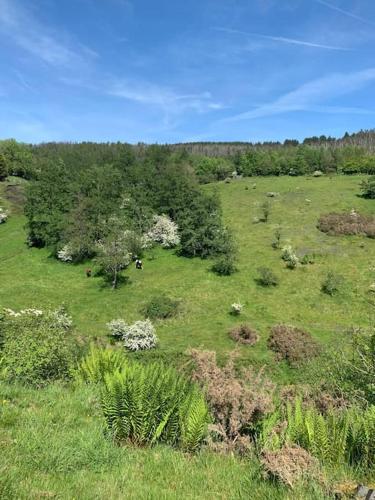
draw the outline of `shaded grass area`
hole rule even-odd
[[[208,185],[205,189],[217,189],[222,200],[225,221],[232,230],[239,245],[238,272],[228,277],[220,277],[209,271],[213,261],[178,257],[173,251],[158,249],[144,258],[144,270],[140,271],[131,266],[125,273],[129,281],[116,291],[102,286],[101,278],[86,278],[85,271],[87,264],[71,265],[56,261],[46,249],[29,249],[25,243],[24,217],[13,212],[7,223],[0,226],[0,305],[17,309],[30,306],[41,308],[65,304],[72,315],[80,334],[91,337],[104,337],[106,333],[105,323],[119,316],[130,322],[142,318],[141,308],[154,296],[163,293],[181,302],[179,314],[174,318],[155,323],[160,341],[158,350],[145,356],[162,356],[168,359],[176,358],[190,346],[216,350],[220,357],[234,348],[235,344],[228,334],[229,329],[238,323],[248,323],[260,332],[260,341],[254,346],[239,346],[241,361],[268,365],[274,377],[281,382],[293,380],[294,372],[282,364],[276,364],[266,346],[269,328],[276,323],[294,324],[307,330],[321,343],[333,342],[352,326],[369,326],[374,310],[374,300],[366,290],[375,279],[374,255],[375,241],[361,237],[332,237],[318,231],[315,224],[322,213],[356,210],[361,213],[374,213],[374,201],[358,197],[360,176],[337,176],[320,178],[290,177],[251,178],[233,182]],[[281,251],[272,248],[273,234],[277,227],[281,228],[283,244],[291,244],[299,254],[316,253],[315,263],[288,271],[280,257]],[[341,291],[331,298],[321,292],[320,286],[329,269],[343,275],[345,282]],[[257,269],[261,266],[270,267],[280,279],[280,285],[271,289],[256,285]],[[253,218],[260,215],[260,206],[266,198],[272,203],[269,223],[253,224]],[[244,311],[237,319],[229,314],[232,302],[244,303]],[[280,194],[274,198],[265,197],[270,190]],[[4,194],[6,186],[4,182],[0,187]]]
[[[0,384],[0,498],[5,499],[33,499],[48,498],[71,499],[127,498],[168,499],[188,498],[225,499],[234,498],[275,499],[290,498],[290,492],[284,488],[263,480],[256,461],[247,459],[240,460],[232,456],[224,456],[205,451],[193,456],[181,453],[165,446],[141,449],[128,446],[116,447],[104,433],[98,405],[97,395],[88,386],[75,390],[58,385],[52,385],[39,391]],[[293,498],[324,498],[317,486],[311,483],[293,491]]]

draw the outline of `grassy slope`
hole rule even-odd
[[[157,328],[160,339],[160,351],[168,356],[184,351],[191,346],[214,349],[223,354],[235,346],[226,333],[235,322],[248,321],[261,332],[261,341],[254,347],[241,347],[242,359],[269,364],[279,380],[291,378],[287,368],[281,365],[276,368],[266,347],[268,328],[279,321],[303,326],[322,342],[333,341],[352,325],[368,325],[374,302],[367,291],[369,284],[375,280],[375,272],[373,260],[375,241],[359,237],[328,237],[315,228],[319,213],[356,209],[362,212],[374,212],[374,202],[357,197],[360,177],[340,177],[315,179],[282,177],[252,179],[206,187],[206,189],[218,189],[222,199],[225,218],[239,243],[238,273],[230,277],[219,277],[208,271],[212,262],[177,257],[172,251],[157,250],[154,260],[145,259],[144,271],[138,271],[132,267],[126,272],[131,282],[116,291],[102,287],[100,278],[86,279],[84,271],[87,265],[68,265],[51,258],[47,250],[29,249],[25,246],[24,217],[15,214],[0,229],[0,305],[17,309],[28,306],[44,307],[65,303],[73,316],[79,332],[85,335],[105,336],[105,323],[113,318],[122,317],[129,321],[139,319],[141,305],[153,295],[163,292],[182,301],[181,313],[177,318],[159,323]],[[297,249],[313,251],[319,254],[314,265],[287,271],[280,257],[280,252],[271,248],[273,233],[278,224],[282,226],[283,242],[290,243]],[[333,298],[321,293],[320,284],[328,269],[334,269],[345,277],[346,285],[341,293]],[[257,266],[270,266],[280,277],[280,286],[273,289],[263,289],[254,282]],[[253,224],[253,217],[260,214],[259,205],[266,199],[271,200],[273,206],[269,223]],[[244,312],[238,320],[228,314],[231,302],[239,301],[245,304]],[[272,199],[264,197],[268,191],[277,191],[281,195]]]
[[[262,340],[256,347],[240,349],[243,358],[273,364],[265,345],[268,326],[283,321],[304,326],[323,342],[334,340],[348,325],[369,325],[372,306],[366,292],[368,285],[375,277],[372,268],[374,241],[358,238],[329,238],[315,230],[316,219],[321,212],[356,208],[364,213],[373,210],[373,203],[356,197],[359,177],[341,177],[332,179],[279,178],[252,179],[218,186],[223,201],[225,218],[234,231],[240,245],[239,274],[223,279],[208,272],[210,262],[177,258],[172,252],[158,251],[155,260],[145,260],[144,272],[129,269],[130,284],[115,292],[101,288],[99,279],[85,279],[85,265],[75,266],[65,265],[50,258],[46,250],[29,249],[25,246],[24,219],[15,213],[0,229],[0,305],[17,308],[33,305],[42,307],[67,303],[81,333],[103,336],[106,321],[120,315],[130,320],[138,318],[140,305],[150,296],[163,291],[184,301],[181,317],[159,324],[160,350],[172,354],[183,351],[189,346],[202,346],[224,353],[234,347],[225,332],[236,321],[247,320],[261,330]],[[104,438],[96,400],[90,389],[73,390],[55,385],[39,391],[0,385],[0,498],[7,498],[175,498],[294,498],[322,498],[319,494],[310,490],[288,492],[259,479],[256,463],[208,453],[190,457],[164,447],[147,450],[115,447]],[[271,248],[272,233],[279,222],[283,226],[284,236],[297,248],[310,248],[321,253],[315,265],[291,271],[284,269],[279,252]],[[331,298],[321,294],[318,287],[328,268],[336,269],[347,278],[347,287],[339,297]],[[281,278],[280,288],[271,290],[260,289],[253,281],[259,265],[271,266]],[[252,224],[252,218],[257,215],[266,191],[280,191],[280,196],[275,201],[269,224]],[[246,304],[244,316],[237,320],[228,315],[230,303],[238,300]],[[290,378],[290,373],[283,366],[274,369],[280,380]]]

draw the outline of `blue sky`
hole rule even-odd
[[[205,140],[281,140],[322,134],[340,136],[345,132],[375,127],[375,0],[17,0],[0,0],[0,138],[12,137],[27,142],[62,140],[77,141],[177,142]]]

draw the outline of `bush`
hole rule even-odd
[[[111,374],[125,367],[127,359],[123,352],[111,349],[101,349],[96,347],[92,344],[89,352],[80,362],[75,369],[72,370],[72,374],[77,382],[86,383],[103,383],[106,375]]]
[[[268,222],[269,217],[271,212],[272,205],[271,204],[267,199],[266,201],[262,203],[261,207],[262,215],[262,219],[261,217],[262,222]]]
[[[255,281],[262,286],[266,287],[273,286],[277,286],[279,283],[279,279],[273,272],[270,268],[265,267],[261,267],[257,269],[257,271],[259,275],[256,279]]]
[[[317,170],[313,172],[313,177],[319,177],[323,176],[323,172],[319,170]]]
[[[126,326],[125,331],[123,335],[124,346],[128,349],[132,351],[144,350],[154,348],[156,345],[158,340],[155,331],[154,327],[149,319],[142,321],[137,321],[133,324],[129,326]]]
[[[275,230],[274,237],[275,238],[274,241],[272,243],[272,248],[277,249],[279,249],[281,244],[281,237],[282,235],[280,227]]]
[[[337,274],[332,271],[328,271],[326,278],[323,281],[321,285],[321,291],[331,296],[337,293],[343,283],[343,279],[341,275]]]
[[[177,246],[180,242],[180,238],[178,234],[178,228],[177,224],[170,219],[167,215],[155,215],[153,221],[153,226],[147,234],[146,237],[152,241],[158,243],[160,243],[162,247],[167,248],[171,248]]]
[[[229,333],[230,337],[237,342],[242,344],[253,345],[259,340],[259,336],[256,330],[252,329],[249,325],[243,324],[232,328]]]
[[[299,260],[295,252],[291,246],[289,245],[288,245],[282,248],[282,259],[286,262],[286,266],[291,269],[292,269],[296,268],[299,262]]]
[[[0,207],[0,224],[6,222],[9,216],[8,211],[7,211]]]
[[[233,257],[227,255],[223,255],[223,256],[216,260],[212,267],[212,271],[221,276],[226,276],[231,275],[236,272],[236,268],[235,266]]]
[[[69,377],[69,369],[76,356],[77,347],[74,342],[71,330],[71,323],[67,322],[65,318],[62,322],[60,311],[55,311],[43,313],[35,309],[27,309],[19,312],[6,310],[2,322],[3,348],[1,352],[5,378],[12,382],[20,382],[28,385],[41,386],[53,380],[60,379],[65,379]]]
[[[371,199],[375,199],[375,176],[371,176],[370,178],[364,181],[362,181],[361,185],[361,189],[362,195],[363,197]]]
[[[241,453],[247,452],[251,444],[250,431],[256,427],[263,417],[273,411],[273,397],[274,385],[265,377],[262,371],[257,373],[250,369],[243,369],[239,375],[236,371],[234,365],[234,352],[230,357],[226,365],[222,368],[217,365],[215,352],[208,351],[190,350],[195,364],[193,375],[194,379],[204,388],[208,403],[214,419],[214,424],[211,428],[211,447],[216,450],[223,451],[230,451],[235,450]]]
[[[240,303],[232,303],[230,313],[235,316],[240,315],[243,309],[243,305]]]
[[[268,347],[275,352],[278,360],[284,359],[292,366],[297,366],[303,362],[315,356],[319,353],[319,347],[309,333],[293,326],[283,325],[277,325],[272,327],[270,336],[268,340]]]
[[[300,481],[306,479],[317,478],[319,469],[319,464],[317,459],[310,455],[307,451],[300,447],[293,445],[287,445],[276,451],[264,450],[261,459],[261,464],[265,472],[268,477],[288,486],[292,488]]]
[[[177,312],[179,303],[165,295],[160,295],[154,297],[143,307],[141,312],[144,314],[145,318],[156,319],[166,319],[175,316]]]
[[[330,235],[336,236],[337,235],[364,235],[374,239],[375,235],[375,216],[365,216],[358,213],[354,210],[349,213],[345,214],[331,213],[320,217],[317,226],[319,230]]]
[[[116,340],[121,340],[126,332],[128,326],[126,322],[122,319],[115,319],[106,324],[111,336]]]
[[[153,364],[143,365],[139,363],[129,363],[122,370],[105,376],[105,382],[102,394],[102,407],[107,426],[116,442],[129,442],[139,445],[152,445],[159,442],[177,446],[189,451],[194,451],[199,448],[206,435],[208,420],[208,409],[202,393],[195,384],[191,383],[171,368],[168,369],[161,364]]]

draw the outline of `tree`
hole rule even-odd
[[[4,155],[2,154],[0,154],[0,181],[2,181],[7,177],[8,173],[8,171],[6,159]]]
[[[113,289],[117,288],[120,272],[129,265],[132,257],[130,247],[131,241],[129,237],[129,233],[124,228],[121,222],[117,220],[111,220],[112,225],[106,237],[101,240],[97,245],[98,256],[97,260],[101,268],[102,272],[112,284]]]

